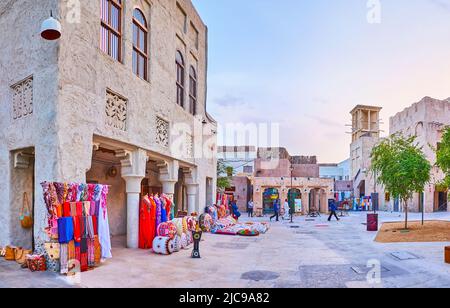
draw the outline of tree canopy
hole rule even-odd
[[[436,151],[437,157],[437,166],[444,172],[445,176],[445,180],[440,184],[448,189],[450,186],[450,127],[447,127],[444,132],[442,140],[438,147]]]
[[[408,222],[408,200],[410,200],[415,192],[420,193],[424,191],[425,186],[430,180],[430,172],[432,167],[421,148],[416,142],[416,137],[410,137],[406,138],[397,134],[381,141],[372,151],[371,157],[372,161],[371,170],[378,175],[377,181],[384,186],[387,191],[395,198],[402,200],[405,205],[405,211],[406,215],[405,222],[405,227],[407,230]]]
[[[220,189],[225,189],[231,187],[231,178],[234,172],[233,168],[229,166],[227,166],[223,160],[218,160],[217,167],[217,187]]]

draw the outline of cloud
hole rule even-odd
[[[212,103],[221,107],[239,107],[245,105],[244,98],[235,96],[233,95],[227,94],[220,97],[218,97],[212,100]]]
[[[450,5],[449,1],[443,0],[429,0],[430,3],[444,10],[449,11],[450,11]]]

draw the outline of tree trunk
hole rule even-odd
[[[405,230],[408,230],[408,200],[404,200],[405,206]]]

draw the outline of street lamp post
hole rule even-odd
[[[294,167],[292,166],[290,167],[291,179],[291,188],[289,192],[288,190],[288,200],[291,204],[290,205],[290,216],[291,220],[290,223],[293,223],[294,207],[292,204],[292,200],[289,200],[292,198],[293,182],[293,175]]]

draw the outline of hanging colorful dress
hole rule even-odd
[[[154,228],[152,228],[151,223],[152,204],[149,197],[147,195],[142,199],[140,207],[139,226],[139,249],[151,249],[154,237]]]
[[[161,225],[162,219],[162,205],[158,195],[157,195],[153,198],[156,204],[156,211],[157,209],[156,216],[156,227],[158,227],[160,223]]]
[[[98,199],[99,203],[98,229],[99,239],[102,251],[102,259],[112,258],[112,254],[111,252],[112,248],[111,243],[109,223],[107,210],[106,197],[108,193],[109,187],[104,185],[101,191],[100,198]]]
[[[157,232],[157,205],[153,197],[150,197],[149,199],[151,204],[150,219],[150,227],[151,233],[150,231],[151,236],[150,236],[152,244],[153,244],[153,241],[156,236]]]

